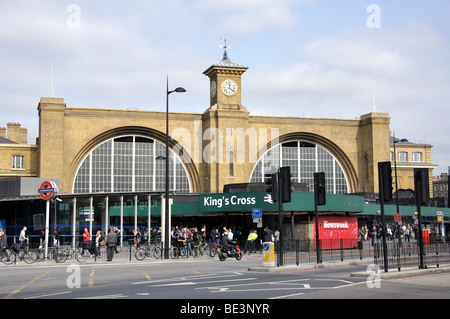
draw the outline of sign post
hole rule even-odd
[[[50,181],[46,181],[42,183],[38,192],[43,200],[46,200],[46,207],[45,228],[45,258],[49,257],[48,256],[48,248],[49,226],[50,204],[50,200],[54,198],[56,194],[57,190],[57,186],[54,182]]]

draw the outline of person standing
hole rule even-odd
[[[96,258],[99,258],[100,256],[100,252],[101,242],[103,241],[103,237],[101,236],[101,232],[99,229],[96,234],[95,243],[95,254]]]
[[[117,233],[111,228],[109,233],[108,233],[106,238],[105,243],[107,247],[107,261],[112,261],[114,254],[117,242]]]
[[[269,229],[268,226],[266,226],[263,233],[263,242],[273,242],[273,234],[272,230]]]
[[[258,237],[257,232],[256,230],[251,230],[251,231],[247,239],[245,247],[245,254],[248,250],[249,255],[250,254],[252,249],[256,254],[255,244],[255,241],[257,238]]]

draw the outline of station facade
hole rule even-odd
[[[194,222],[215,225],[225,223],[241,224],[246,228],[251,227],[251,206],[263,209],[267,224],[276,227],[275,209],[264,201],[266,194],[262,191],[236,191],[234,196],[223,192],[227,185],[263,185],[265,174],[284,166],[291,166],[292,181],[312,190],[314,172],[325,172],[327,192],[332,199],[324,209],[329,215],[376,214],[368,211],[362,196],[350,196],[354,194],[378,192],[377,163],[392,160],[389,114],[373,112],[351,119],[310,118],[294,116],[289,117],[252,115],[240,100],[245,91],[242,78],[248,68],[224,58],[203,72],[210,82],[210,106],[202,113],[169,113],[169,145],[170,149],[169,186],[173,198],[172,217],[186,224]],[[42,97],[38,105],[39,136],[35,146],[27,149],[22,157],[33,167],[26,176],[56,181],[59,185],[58,200],[54,202],[53,223],[62,233],[73,236],[81,233],[80,229],[88,225],[91,231],[99,227],[104,233],[110,225],[131,228],[157,226],[159,222],[161,197],[165,187],[165,161],[160,159],[165,155],[166,123],[166,111],[149,111],[68,107],[63,98]],[[0,201],[3,209],[0,220],[12,220],[10,213],[13,208],[22,217],[14,219],[14,224],[40,225],[42,210],[34,197],[6,195]],[[311,225],[311,191],[293,191],[294,201],[283,208],[292,225],[300,223]],[[422,158],[428,162],[419,164],[428,168],[432,177],[431,153],[427,153]],[[302,237],[311,237],[310,225],[301,230]],[[411,173],[402,167],[405,176]],[[424,148],[424,152],[429,152],[432,146]]]

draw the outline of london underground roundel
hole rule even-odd
[[[42,183],[39,190],[38,191],[42,199],[47,200],[48,200],[53,198],[56,192],[56,189],[57,187],[55,183],[50,181],[46,181]]]

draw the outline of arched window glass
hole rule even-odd
[[[92,150],[86,157],[80,166],[76,174],[73,186],[73,193],[123,192],[160,191],[165,191],[165,145],[153,139],[139,136],[125,136],[114,138],[104,142]],[[188,175],[179,157],[170,150],[169,161],[169,190],[181,193],[187,193],[191,191]]]
[[[324,148],[319,145],[302,141],[294,141],[277,145],[264,154],[255,167],[252,173],[250,183],[257,183],[264,182],[264,174],[274,172],[281,166],[290,166],[291,170],[291,180],[295,183],[308,183],[310,191],[314,189],[314,172],[325,172],[326,184],[326,189],[327,193],[336,194],[344,194],[348,193],[348,184],[343,170],[340,164],[332,154]]]

